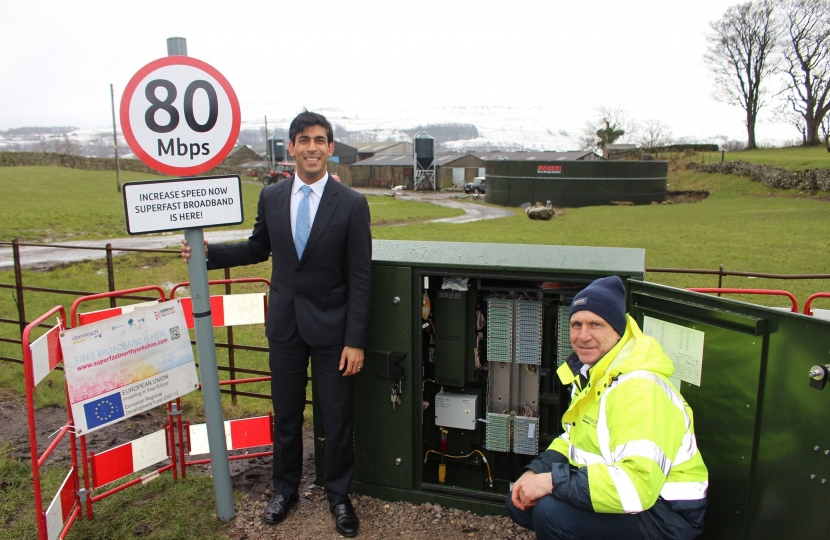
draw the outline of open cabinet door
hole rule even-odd
[[[679,383],[680,391],[693,410],[698,447],[709,470],[709,497],[703,538],[755,539],[768,538],[827,538],[830,534],[830,512],[825,511],[830,500],[830,388],[826,391],[811,387],[808,373],[813,365],[830,364],[830,322],[756,305],[633,280],[628,281],[630,312],[647,334],[657,337],[675,363],[677,372],[686,380]]]
[[[355,399],[355,483],[364,483],[401,489],[412,489],[414,484],[413,475],[413,427],[415,403],[414,386],[412,339],[414,313],[412,290],[412,270],[407,267],[385,266],[374,264],[372,270],[372,292],[370,314],[370,327],[364,372],[358,375]],[[400,384],[399,402],[393,407],[391,400],[393,384]]]
[[[359,483],[406,489],[413,489],[413,402],[412,349],[413,319],[412,276],[411,269],[406,267],[384,266],[375,264],[372,268],[372,284],[370,314],[370,328],[367,347],[364,351],[364,369],[356,376],[354,433],[355,469],[352,486],[357,492]],[[324,485],[324,460],[325,440],[319,401],[314,399],[314,430],[316,481],[318,485]],[[399,403],[393,408],[390,398],[392,383],[400,384]]]

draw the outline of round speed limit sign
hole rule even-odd
[[[180,176],[195,175],[215,167],[233,150],[240,128],[240,110],[237,98],[227,79],[205,62],[187,56],[170,56],[150,62],[135,74],[126,87],[121,101],[120,116],[123,132],[130,147],[141,160],[150,167],[163,173]]]

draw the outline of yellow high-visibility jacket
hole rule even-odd
[[[580,363],[574,355],[556,371],[563,384],[573,384],[571,404],[563,417],[564,433],[554,440],[547,451],[527,468],[538,472],[551,471],[554,485],[553,495],[583,508],[602,513],[639,513],[647,538],[694,538],[702,531],[709,474],[696,444],[692,410],[668,379],[674,372],[674,366],[657,341],[643,334],[633,319],[629,316],[625,333],[617,344],[591,368],[584,386],[579,374]]]

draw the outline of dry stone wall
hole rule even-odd
[[[692,162],[688,164],[688,169],[711,173],[733,174],[738,176],[747,177],[769,187],[787,189],[798,189],[808,191],[830,191],[830,169],[815,169],[796,171],[765,165],[755,164],[740,160],[716,163],[696,163]]]

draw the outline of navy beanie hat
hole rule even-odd
[[[592,312],[601,317],[611,325],[621,337],[625,332],[627,322],[625,306],[625,289],[622,281],[617,275],[598,279],[593,282],[575,296],[571,304],[569,317],[575,313],[584,310]]]

